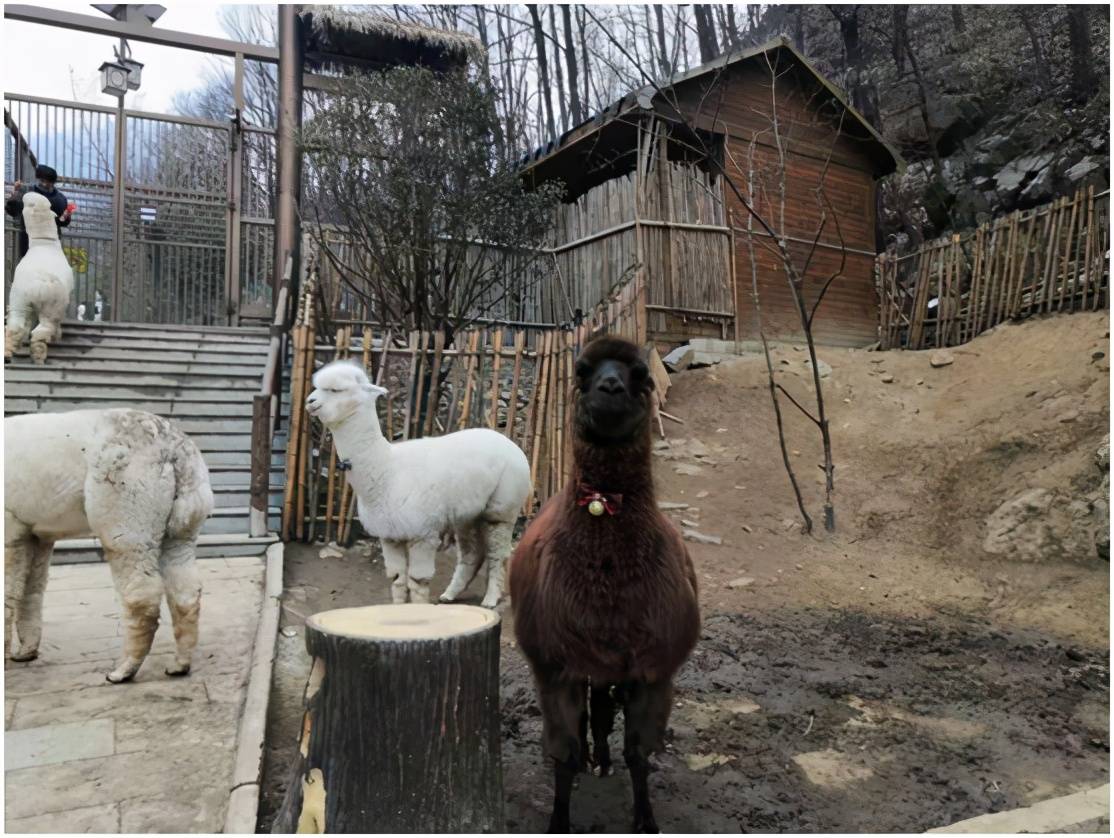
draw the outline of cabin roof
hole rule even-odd
[[[539,183],[560,175],[562,168],[574,171],[583,167],[583,150],[590,148],[593,155],[616,156],[630,152],[638,136],[634,126],[641,115],[653,115],[676,120],[677,110],[662,97],[655,85],[648,85],[629,93],[600,112],[526,155],[519,161],[523,173]],[[852,125],[845,124],[844,130],[860,136],[873,165],[875,177],[881,177],[905,166],[899,152],[851,105],[843,91],[828,79],[797,50],[786,37],[781,36],[758,46],[735,49],[709,62],[674,76],[660,86],[661,92],[737,64],[780,50],[806,71],[852,119]]]
[[[331,5],[313,5],[300,12],[303,28],[306,65],[312,70],[334,70],[344,66],[358,66],[372,69],[403,65],[423,65],[438,72],[481,59],[485,51],[479,40],[464,33],[440,29],[394,19],[381,14],[358,11]]]

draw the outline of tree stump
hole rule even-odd
[[[488,609],[462,605],[402,604],[332,610],[312,616],[306,622],[306,648],[314,660],[305,693],[305,709],[299,749],[282,806],[271,832],[383,833],[504,832],[499,701],[499,616]]]

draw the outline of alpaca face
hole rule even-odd
[[[653,384],[641,352],[636,345],[622,339],[604,336],[587,344],[576,364],[576,370],[579,392],[577,408],[577,425],[582,435],[595,441],[618,443],[627,441],[647,425],[650,411],[649,397]]]
[[[363,369],[351,362],[337,361],[327,365],[314,375],[313,382],[315,388],[306,401],[308,412],[319,419],[329,428],[334,428],[365,406],[374,404],[376,398],[387,393],[386,389],[371,383]]]
[[[30,239],[47,239],[58,240],[58,233],[54,214],[46,197],[34,192],[29,192],[23,198],[23,216],[25,228]]]

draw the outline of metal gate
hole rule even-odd
[[[51,165],[60,173],[58,187],[78,206],[70,226],[62,231],[62,245],[75,271],[76,285],[70,316],[135,322],[201,325],[235,325],[243,319],[271,317],[275,144],[274,131],[194,118],[125,110],[122,126],[116,108],[7,94],[5,98],[5,194],[10,194],[14,181],[33,182],[36,162]],[[5,215],[6,253],[13,253],[17,233],[12,219]],[[10,285],[15,256],[5,258],[5,293]]]

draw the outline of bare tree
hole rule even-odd
[[[528,8],[532,23],[540,83],[548,137],[555,137],[556,132],[545,42],[545,35],[539,13],[537,4],[528,4]]]
[[[367,301],[375,319],[413,329],[446,331],[448,338],[477,319],[505,314],[507,301],[522,292],[523,267],[536,257],[549,227],[558,193],[555,186],[525,192],[511,160],[496,157],[492,140],[499,123],[489,91],[462,72],[440,76],[417,66],[345,77],[334,99],[305,125],[303,140],[307,163],[307,203],[318,215],[306,225],[321,252],[355,294]]]
[[[562,3],[561,7],[564,39],[564,49],[568,78],[568,90],[573,123],[578,125],[585,117],[581,104],[577,69],[576,52],[573,39],[570,6]]]

